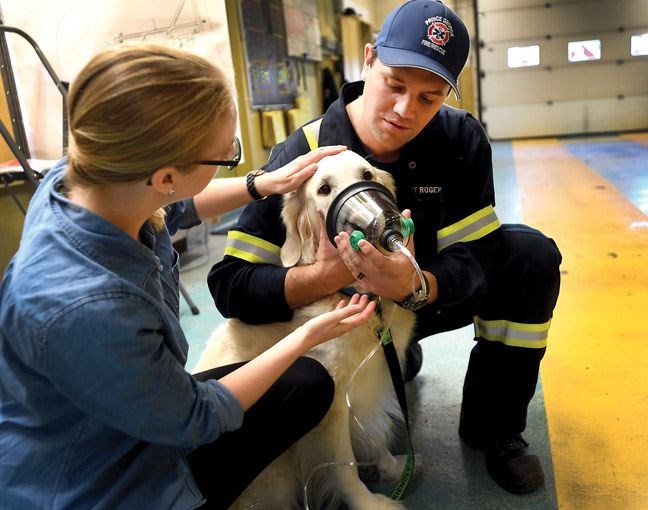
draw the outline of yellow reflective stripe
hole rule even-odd
[[[438,231],[437,232],[437,250],[438,252],[456,242],[466,242],[481,238],[494,231],[500,227],[500,222],[491,204],[461,220]]]
[[[491,341],[497,341],[509,346],[531,348],[542,348],[546,347],[549,328],[551,320],[544,323],[537,324],[521,323],[504,320],[485,320],[477,316],[473,318],[475,330],[475,336]]]
[[[318,148],[318,140],[319,130],[322,120],[321,118],[307,125],[302,128],[303,131],[310,149],[312,150]]]
[[[229,230],[224,253],[247,261],[253,263],[281,265],[280,252],[281,248],[263,239],[235,230]]]

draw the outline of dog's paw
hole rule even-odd
[[[398,480],[402,474],[407,461],[407,455],[390,455],[386,456],[382,456],[378,465],[381,480],[392,481]]]
[[[372,500],[369,506],[363,506],[361,510],[405,510],[405,506],[400,502],[392,499],[387,496],[379,494],[373,494]]]

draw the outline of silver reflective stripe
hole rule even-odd
[[[481,238],[494,231],[501,226],[493,207],[490,205],[480,210],[457,222],[442,229],[437,232],[437,251],[439,252],[452,244],[459,242],[466,242]]]
[[[544,323],[537,324],[521,323],[504,320],[485,320],[475,315],[474,320],[475,336],[486,340],[499,342],[510,346],[530,348],[542,348],[546,347],[549,328],[551,320]]]
[[[279,247],[263,239],[235,230],[230,230],[228,234],[224,253],[247,261],[252,263],[271,264],[281,266],[280,251]]]

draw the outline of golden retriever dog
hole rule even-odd
[[[403,419],[394,391],[387,364],[376,332],[388,324],[402,367],[405,351],[414,328],[414,313],[383,299],[381,303],[382,312],[360,327],[315,348],[307,354],[320,361],[328,370],[335,382],[335,396],[330,410],[320,423],[263,471],[230,508],[237,509],[255,508],[287,510],[292,508],[332,509],[342,502],[354,510],[402,509],[404,505],[384,495],[371,493],[359,477],[357,467],[364,462],[375,464],[383,480],[399,480],[405,461],[405,456],[392,456],[387,447],[394,427],[394,419]],[[322,159],[315,174],[297,190],[284,196],[282,215],[287,237],[281,251],[282,264],[286,267],[314,263],[320,232],[320,213],[325,215],[335,196],[352,183],[363,180],[379,181],[393,191],[394,185],[391,175],[374,167],[356,153],[346,151]],[[235,319],[228,319],[213,332],[194,370],[198,372],[217,366],[252,359],[309,319],[335,307],[342,295],[336,293],[296,310],[292,321],[260,325],[249,325]]]

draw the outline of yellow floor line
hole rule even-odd
[[[647,217],[621,194],[617,188],[583,163],[556,140],[513,142],[513,149],[525,223],[542,230],[556,240],[563,255],[561,292],[550,332],[548,351],[542,365],[542,379],[558,501],[560,509],[648,509],[648,238]]]

